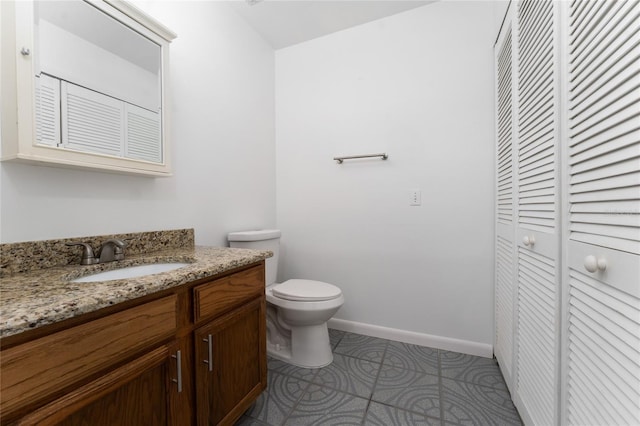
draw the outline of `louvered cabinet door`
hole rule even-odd
[[[56,146],[60,145],[60,80],[49,76],[45,74],[35,77],[35,106],[36,128],[36,143],[41,145]]]
[[[566,322],[563,349],[563,424],[640,425],[640,52],[640,1],[587,1],[567,4],[568,34],[568,121],[566,155],[568,170],[568,191],[569,213],[566,250],[567,265],[564,315]]]
[[[61,85],[62,139],[64,147],[80,151],[104,154],[122,157],[125,134],[124,121],[124,103],[119,100],[85,88],[63,81]]]
[[[559,317],[559,209],[559,143],[558,113],[559,109],[559,46],[557,18],[559,12],[557,2],[534,0],[516,2],[518,27],[517,36],[518,93],[517,112],[517,166],[518,170],[516,239],[517,245],[517,271],[516,370],[514,401],[526,424],[549,425],[557,423],[558,343],[556,330]]]
[[[494,57],[496,97],[496,198],[495,293],[495,325],[494,352],[507,384],[511,388],[513,370],[514,296],[514,185],[514,106],[515,102],[512,27],[509,14],[495,48]]]
[[[160,119],[160,114],[128,103],[124,103],[125,115],[125,123],[126,135],[124,139],[124,145],[125,157],[159,163],[163,161],[162,154],[163,146],[157,141],[161,140]]]

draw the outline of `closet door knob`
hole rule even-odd
[[[533,246],[535,243],[535,238],[532,234],[531,236],[524,236],[523,239],[523,244],[526,246]]]
[[[598,271],[605,271],[607,267],[607,263],[606,259],[602,258],[596,258],[596,256],[590,255],[585,258],[584,262],[584,266],[587,271],[591,273],[594,273]]]

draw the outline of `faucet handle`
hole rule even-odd
[[[122,249],[126,246],[126,242],[122,240],[118,239],[108,239],[102,243],[102,246],[104,246],[108,244],[113,244],[116,250],[117,249]]]
[[[124,239],[110,239],[104,242],[103,246],[107,244],[113,244],[113,250],[114,260],[124,260],[124,251],[125,249],[133,238],[126,238]]]
[[[68,246],[83,246],[83,250],[80,265],[90,265],[98,263],[98,259],[95,256],[92,247],[88,243],[78,242],[71,242],[65,244]]]
[[[127,244],[125,242],[119,239],[112,239],[107,240],[102,243],[98,253],[99,258],[101,263],[106,262],[115,261],[124,259],[124,248]]]
[[[124,250],[129,246],[131,241],[135,240],[135,238],[125,238],[119,241],[123,242],[123,246],[122,247],[116,246],[115,250],[115,254],[118,255],[122,255],[122,256],[119,260],[123,259],[124,257]]]

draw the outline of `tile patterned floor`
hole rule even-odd
[[[268,362],[268,387],[235,426],[326,425],[378,425],[382,426],[433,425],[445,426],[464,425],[522,425],[495,360],[397,342],[334,330],[330,330],[331,343],[334,350],[334,363],[318,370],[299,368],[271,358]]]

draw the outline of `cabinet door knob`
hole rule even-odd
[[[606,259],[602,258],[598,258],[594,255],[590,255],[585,258],[584,262],[584,266],[587,271],[591,273],[594,273],[598,271],[605,271],[607,267],[607,263]]]
[[[20,51],[20,53],[24,56],[29,56],[30,54],[30,49],[26,48],[27,47],[22,47]]]
[[[535,243],[535,239],[534,235],[529,235],[531,236],[524,236],[523,239],[523,244],[526,246],[533,246]]]

